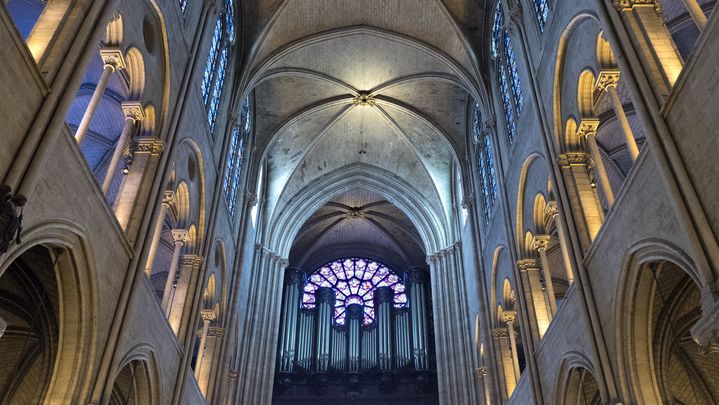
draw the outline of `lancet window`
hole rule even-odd
[[[536,18],[541,32],[543,32],[549,15],[549,7],[548,0],[532,0],[533,4]]]
[[[230,49],[233,43],[235,35],[234,30],[234,23],[233,4],[231,0],[225,1],[225,9],[223,13],[217,17],[203,77],[201,84],[201,89],[202,95],[207,111],[207,120],[211,133],[215,129],[219,108],[222,98]]]
[[[231,136],[229,148],[226,159],[226,167],[223,180],[223,188],[230,218],[234,218],[237,205],[239,187],[241,180],[242,165],[245,152],[246,141],[251,131],[251,122],[249,102],[249,97],[244,100],[241,108],[240,121],[233,126]]]
[[[521,113],[523,102],[523,97],[520,77],[517,68],[516,58],[512,44],[511,38],[505,27],[505,25],[501,2],[498,2],[495,11],[492,33],[491,48],[492,57],[496,62],[499,87],[507,134],[510,143],[512,143],[517,134],[516,121]]]
[[[491,136],[481,129],[481,112],[478,105],[475,105],[473,128],[473,135],[475,143],[479,174],[479,178],[481,191],[483,212],[485,224],[489,223],[490,216],[496,199],[497,189],[496,176],[494,166],[494,157]]]

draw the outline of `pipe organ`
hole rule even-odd
[[[429,277],[425,269],[419,268],[410,269],[404,277],[407,283],[408,301],[404,307],[394,303],[395,292],[389,287],[376,287],[373,292],[374,318],[370,323],[366,319],[366,303],[352,303],[346,306],[345,320],[342,325],[334,320],[340,303],[335,298],[335,290],[330,287],[319,287],[315,292],[316,299],[314,308],[304,308],[301,301],[303,280],[299,269],[289,268],[286,273],[283,297],[277,372],[285,375],[296,373],[357,373],[374,371],[389,372],[402,370],[415,371],[430,371],[428,336],[429,325],[427,303]]]

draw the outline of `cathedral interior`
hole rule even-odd
[[[338,404],[405,405],[524,404],[719,404],[719,15],[714,0],[0,0],[0,345],[0,404],[168,405],[173,404],[309,405]]]

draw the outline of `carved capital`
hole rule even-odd
[[[296,284],[301,283],[303,278],[302,275],[303,275],[302,271],[298,268],[293,267],[291,268],[287,268],[285,271],[285,283],[288,285]]]
[[[176,200],[175,194],[172,190],[168,190],[163,193],[163,197],[162,204],[166,205],[169,207],[175,206]]]
[[[203,259],[201,256],[193,255],[184,255],[181,260],[181,264],[184,266],[191,266],[194,268],[198,268],[201,266]]]
[[[554,215],[558,215],[558,209],[556,201],[551,201],[547,203],[545,207],[545,217],[553,217]]]
[[[607,90],[611,87],[616,88],[619,82],[620,76],[620,71],[615,69],[609,69],[600,71],[595,84],[595,90],[598,92],[602,92]]]
[[[540,266],[538,260],[531,258],[524,258],[526,259],[522,259],[518,260],[517,265],[520,270],[521,271],[538,270]]]
[[[126,101],[121,103],[121,107],[126,118],[131,120],[134,122],[142,121],[145,117],[144,108],[141,103],[132,101]]]
[[[487,375],[487,368],[485,367],[477,367],[479,368],[475,368],[474,372],[476,377],[478,378],[482,378]]]
[[[121,50],[117,48],[102,48],[99,51],[105,67],[106,66],[111,67],[115,71],[126,68],[126,65],[123,54]]]
[[[230,369],[228,372],[228,378],[233,381],[238,379],[239,374],[238,371],[234,370],[235,369]]]
[[[510,337],[509,336],[509,332],[507,328],[503,327],[499,328],[496,328],[492,329],[491,333],[494,338]]]
[[[584,152],[568,152],[564,154],[560,154],[557,158],[557,163],[560,167],[564,168],[568,168],[577,165],[586,166],[588,162],[588,155]]]
[[[586,118],[581,120],[578,126],[577,133],[578,137],[586,137],[595,135],[599,125],[600,121],[596,118]]]
[[[148,137],[137,137],[134,141],[135,145],[134,149],[136,153],[148,153],[154,156],[160,156],[164,150],[165,145],[164,141],[156,138]]]
[[[551,237],[548,235],[536,235],[533,239],[531,243],[533,248],[539,251],[540,250],[546,250],[548,247]]]
[[[636,7],[648,7],[646,6],[654,7],[657,12],[660,12],[661,10],[660,2],[656,0],[614,0],[613,4],[615,8],[619,11],[627,11],[631,10]]]
[[[200,314],[203,320],[203,322],[208,322],[208,323],[216,319],[216,315],[214,311],[215,310],[208,309],[204,309],[203,311],[202,309]]]
[[[183,245],[189,242],[190,238],[189,237],[189,233],[187,230],[181,229],[173,229],[171,231],[174,242]]]
[[[508,325],[512,324],[516,321],[517,315],[516,311],[504,311],[502,314],[503,321]]]
[[[218,327],[211,327],[209,328],[208,329],[208,335],[206,336],[210,336],[220,338],[224,335],[224,328]]]

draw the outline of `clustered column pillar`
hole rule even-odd
[[[614,202],[614,195],[607,175],[606,170],[599,147],[596,140],[596,133],[599,123],[599,119],[584,119],[579,124],[578,135],[585,138],[594,164],[595,176],[598,180],[608,204],[610,208]]]
[[[606,91],[611,100],[613,109],[618,122],[624,136],[626,146],[633,161],[636,160],[639,154],[639,150],[619,95],[617,91],[617,87],[619,82],[620,74],[619,70],[606,70],[601,71],[597,79],[596,90],[600,92]]]
[[[501,395],[504,400],[508,399],[512,394],[516,386],[519,376],[516,372],[517,368],[515,369],[508,329],[505,327],[500,327],[492,329],[492,334],[496,351],[498,369],[503,372],[499,375],[500,383],[504,386]]]
[[[415,367],[416,371],[429,369],[428,360],[428,331],[426,307],[426,285],[428,284],[429,278],[427,271],[421,268],[414,268],[409,271],[409,300],[411,315],[412,354],[413,354]]]
[[[224,328],[212,326],[207,329],[205,344],[202,350],[202,363],[195,370],[199,387],[206,399],[210,393],[211,383],[213,380],[213,375],[216,371],[215,360],[216,354],[219,349],[221,340],[224,335]]]
[[[123,128],[112,155],[103,181],[102,188],[103,194],[107,194],[109,190],[121,158],[122,158],[124,149],[130,139],[135,123],[144,119],[144,110],[142,105],[137,102],[123,102],[122,105],[123,112],[125,116],[125,122]]]
[[[352,304],[346,307],[349,326],[349,372],[360,372],[360,324],[362,323],[363,315],[363,306],[359,304]]]
[[[302,272],[296,268],[288,268],[285,272],[285,289],[283,297],[283,303],[281,323],[281,330],[280,351],[279,355],[280,363],[279,372],[292,372],[295,352],[295,344],[297,337],[297,324],[300,301],[300,292],[302,285]]]
[[[376,319],[378,330],[378,354],[380,371],[389,371],[392,367],[391,363],[392,353],[391,346],[392,342],[391,337],[391,313],[393,297],[394,297],[393,290],[389,287],[379,287],[374,292]]]
[[[328,287],[319,287],[316,292],[316,298],[318,310],[317,326],[316,351],[317,355],[316,359],[317,365],[317,371],[323,372],[328,370],[330,354],[330,332],[333,313],[335,300],[334,290]]]
[[[551,319],[552,319],[557,309],[556,302],[556,298],[553,285],[551,269],[548,261],[546,252],[551,238],[547,235],[536,235],[532,242],[532,246],[539,253],[542,270],[545,282],[545,286]]]
[[[87,133],[91,121],[99,103],[103,96],[112,74],[126,66],[123,55],[121,50],[116,48],[106,48],[100,50],[100,55],[104,63],[103,72],[98,82],[93,94],[75,134],[76,142],[81,143]]]
[[[567,246],[567,241],[558,211],[557,204],[554,200],[547,203],[545,210],[545,216],[553,220],[556,228],[559,240],[559,243],[565,267],[567,278],[570,284],[573,283],[574,279],[572,266],[569,255],[569,250]],[[546,223],[550,223],[548,219]]]
[[[506,323],[509,337],[510,345],[512,356],[512,365],[515,377],[515,380],[519,378],[521,372],[519,366],[516,339],[516,335],[514,329],[514,324],[517,316],[515,311],[504,311],[502,315],[503,317],[503,321]]]
[[[177,229],[171,231],[175,245],[171,262],[168,270],[168,274],[163,294],[162,302],[162,306],[165,312],[166,316],[169,316],[171,305],[170,306],[171,298],[171,293],[174,286],[175,278],[179,261],[180,254],[183,246],[189,242],[189,234],[187,230]]]
[[[175,204],[175,195],[173,191],[165,191],[157,221],[151,242],[145,267],[145,271],[148,276],[152,273],[152,269],[156,255],[158,245],[161,237],[162,231],[168,210]],[[179,258],[179,251],[178,256]]]
[[[528,306],[530,319],[531,331],[535,341],[539,341],[543,336],[551,320],[551,316],[546,297],[540,279],[540,267],[537,259],[520,259],[517,264],[524,286],[525,301]]]

